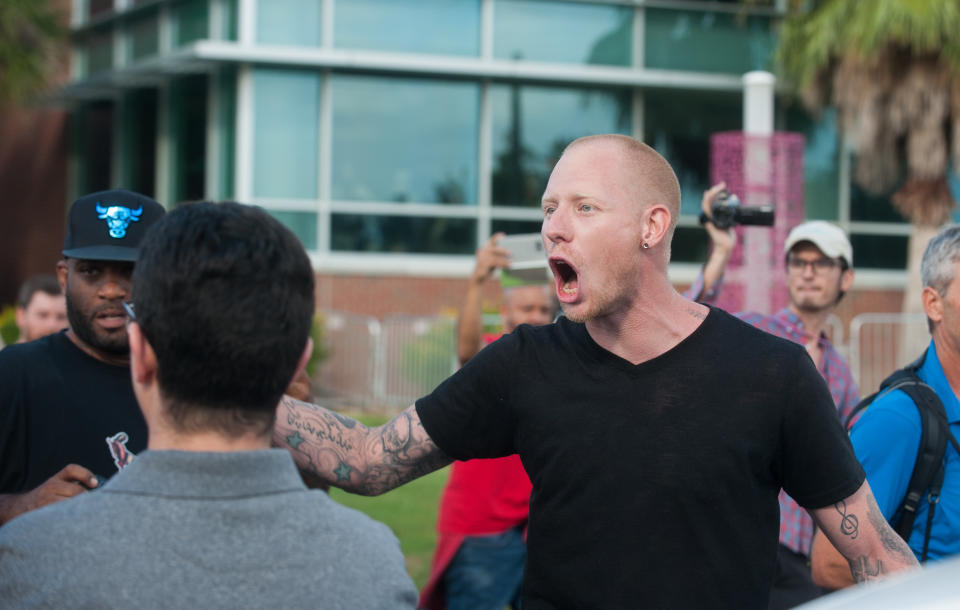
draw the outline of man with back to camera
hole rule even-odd
[[[882,518],[836,414],[827,388],[802,347],[754,328],[719,310],[692,302],[675,292],[667,276],[670,244],[680,205],[679,183],[668,163],[652,149],[628,136],[606,135],[578,139],[568,146],[553,170],[542,200],[544,216],[542,235],[565,317],[548,326],[520,328],[490,345],[430,394],[383,426],[371,429],[315,406],[283,398],[273,439],[291,450],[299,465],[350,491],[376,495],[455,460],[519,454],[533,484],[522,600],[524,610],[564,607],[766,608],[775,565],[780,487],[811,510],[818,525],[842,551],[859,582],[918,565],[915,558]]]
[[[517,608],[526,549],[523,533],[528,519],[531,484],[517,455],[507,457],[454,462],[442,496],[437,521],[438,539],[429,578],[421,593],[419,607],[432,610],[502,610],[507,604]],[[497,244],[504,234],[498,233],[476,252],[475,268],[470,278],[457,326],[457,352],[461,367],[500,335],[485,335],[483,331],[482,298],[483,285],[497,269],[507,269],[510,265],[510,252]],[[520,324],[541,325],[551,323],[556,309],[547,284],[521,284],[504,286],[501,318],[503,334],[512,333]]]
[[[843,296],[850,288],[854,279],[852,247],[845,233],[838,227],[825,221],[815,220],[799,224],[790,231],[783,250],[786,261],[786,285],[789,295],[789,304],[774,315],[745,311],[734,315],[762,330],[804,346],[827,385],[841,420],[845,422],[859,399],[859,391],[846,360],[837,352],[824,331],[830,316]],[[769,606],[770,610],[791,608],[820,596],[824,591],[812,581],[809,558],[815,525],[809,513],[784,491],[779,495],[780,513],[780,532],[775,574]],[[716,199],[727,187],[722,181],[705,192],[702,201],[702,209],[708,221],[705,225],[714,248],[702,274],[706,295],[704,302],[714,303],[719,294],[723,270],[736,242],[733,229],[719,229],[711,221],[711,210]]]
[[[956,280],[960,266],[960,224],[946,226],[928,243],[921,262],[922,289],[921,298],[932,339],[915,374],[934,391],[941,402],[954,440],[960,437],[960,402],[957,394],[960,384],[960,284]],[[884,517],[891,522],[897,519],[916,463],[921,440],[921,417],[913,401],[902,389],[894,389],[877,397],[856,421],[850,435],[854,450],[864,468]],[[935,561],[960,554],[960,455],[956,446],[947,442],[942,485],[938,499],[928,493],[918,504],[908,543],[916,557]],[[815,540],[812,554],[814,579],[823,586],[834,589],[851,585],[848,575],[839,569],[838,552],[819,534]],[[926,550],[924,543],[928,529],[930,534]]]
[[[67,319],[65,299],[56,276],[49,274],[37,274],[27,279],[21,286],[17,296],[16,321],[19,332],[17,343],[26,343],[67,328]]]
[[[66,332],[54,334],[35,342],[6,348],[0,354],[0,524],[24,512],[79,494],[98,485],[97,477],[105,477],[125,466],[146,444],[146,426],[135,399],[129,376],[129,351],[122,303],[131,297],[131,274],[140,244],[146,232],[165,212],[160,204],[144,195],[124,190],[95,192],[77,199],[70,208],[62,260],[57,263],[57,276],[65,296],[69,326]]]
[[[312,349],[309,332],[314,309],[314,276],[308,257],[294,235],[262,209],[233,203],[182,204],[159,221],[143,242],[133,281],[136,307],[129,307],[130,370],[135,393],[149,429],[148,449],[94,493],[28,513],[0,528],[1,598],[12,605],[163,608],[309,607],[394,609],[415,607],[416,591],[406,571],[399,544],[388,528],[304,485],[288,452],[269,448],[277,402],[296,373],[305,366]]]

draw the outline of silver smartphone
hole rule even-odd
[[[511,259],[510,269],[519,269],[542,268],[547,266],[546,256],[540,233],[519,234],[506,235],[499,240],[498,246],[509,251]]]
[[[510,267],[499,273],[501,283],[505,286],[523,284],[537,284],[548,283],[551,277],[540,233],[506,235],[500,239],[497,245],[509,251],[511,259]]]

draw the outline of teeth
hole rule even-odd
[[[576,292],[576,288],[572,286],[572,282],[568,282],[563,285],[562,289],[564,293],[569,294],[573,294]]]

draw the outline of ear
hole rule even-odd
[[[136,384],[146,385],[153,383],[156,378],[156,354],[136,322],[129,322],[127,332],[130,351],[131,376]]]
[[[849,268],[842,273],[840,281],[840,290],[845,293],[849,291],[853,283],[854,279],[854,270]]]
[[[308,363],[313,352],[313,342],[312,338],[308,337],[304,350],[301,356],[294,374],[294,379],[305,370]]]
[[[62,293],[66,295],[66,284],[69,267],[67,261],[62,258],[56,265],[56,273],[59,285]]]
[[[669,230],[672,219],[671,213],[666,205],[660,204],[654,204],[645,210],[643,218],[643,225],[641,233],[642,241],[654,247],[664,240]]]
[[[925,286],[921,294],[921,300],[924,311],[928,318],[935,324],[940,323],[943,319],[943,299],[935,289],[929,286]]]

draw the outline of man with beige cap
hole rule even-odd
[[[784,247],[789,305],[773,315],[750,312],[737,313],[737,317],[767,332],[803,345],[827,384],[841,419],[845,420],[858,401],[859,392],[847,362],[837,351],[824,332],[828,319],[845,293],[850,289],[854,279],[852,246],[844,231],[831,223],[819,219],[798,224],[790,231]],[[790,608],[821,595],[823,591],[812,582],[809,560],[814,531],[813,521],[807,511],[782,490],[780,496],[780,531],[775,578],[770,599],[770,609]],[[713,243],[713,252],[703,272],[702,301],[712,302],[718,294],[723,270],[735,244],[734,231],[719,229],[707,222],[706,227]],[[721,183],[704,192],[703,209],[708,218],[712,202],[726,186]]]

